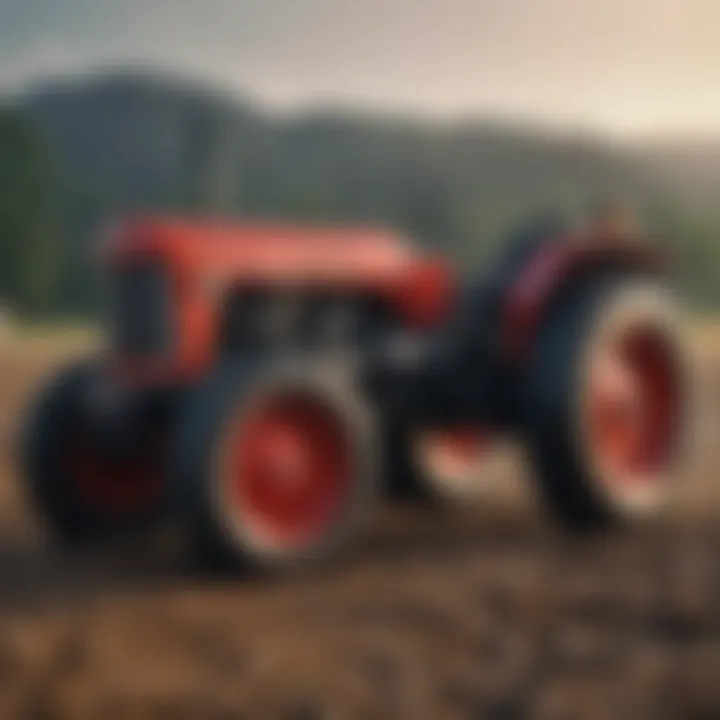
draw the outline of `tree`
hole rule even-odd
[[[30,123],[12,110],[0,110],[0,298],[25,315],[46,312],[51,305],[59,272],[57,201],[49,153]]]

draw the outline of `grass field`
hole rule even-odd
[[[720,499],[716,479],[720,425],[720,331],[703,321],[691,332],[703,391],[694,456],[680,487],[680,499],[665,521],[639,531],[581,541],[560,537],[537,511],[526,477],[511,473],[480,506],[436,513],[393,506],[382,511],[364,547],[339,567],[309,578],[280,581],[200,577],[178,551],[157,539],[71,556],[44,545],[12,462],[14,432],[23,407],[43,377],[65,359],[96,344],[93,331],[22,332],[0,343],[0,718],[472,718],[708,718],[720,716]]]

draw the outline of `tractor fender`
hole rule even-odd
[[[568,285],[606,272],[658,274],[663,266],[661,254],[648,241],[615,237],[568,237],[557,241],[541,243],[537,249],[519,268],[512,280],[503,291],[500,308],[499,349],[502,360],[514,368],[521,367],[527,358],[540,324],[554,301]]]

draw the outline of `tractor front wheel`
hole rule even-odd
[[[348,376],[323,366],[301,363],[272,363],[265,368],[237,365],[220,369],[197,390],[185,409],[176,446],[175,476],[184,517],[189,521],[189,530],[204,558],[223,567],[250,567],[257,570],[287,570],[324,561],[337,553],[360,531],[376,496],[374,421]]]

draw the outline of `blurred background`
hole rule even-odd
[[[0,717],[287,717],[708,718],[720,716],[720,577],[716,432],[720,415],[719,337],[714,316],[720,302],[720,3],[713,0],[0,0]],[[695,324],[704,400],[696,436],[703,449],[682,484],[685,502],[670,525],[593,542],[563,543],[536,510],[522,468],[510,461],[495,484],[511,499],[427,517],[399,512],[383,517],[363,554],[323,577],[282,583],[210,581],[137,548],[127,555],[69,558],[40,546],[11,462],[18,419],[41,377],[96,342],[97,278],[92,266],[100,231],[109,220],[136,212],[372,222],[404,230],[418,245],[442,251],[466,272],[482,272],[513,228],[535,213],[556,212],[573,218],[610,199],[634,207],[668,254],[682,295],[704,321]]]
[[[635,206],[676,256],[676,268],[690,299],[711,308],[720,296],[720,264],[715,262],[720,192],[720,96],[716,91],[720,52],[712,30],[720,21],[720,9],[714,0],[657,0],[613,1],[529,0],[368,0],[364,2],[317,0],[157,0],[120,2],[3,0],[0,10],[0,185],[0,299],[9,310],[37,317],[93,314],[91,251],[103,222],[141,208],[183,213],[364,221],[388,224],[476,269],[486,262],[511,227],[531,213],[551,210],[571,214],[612,197]]]

